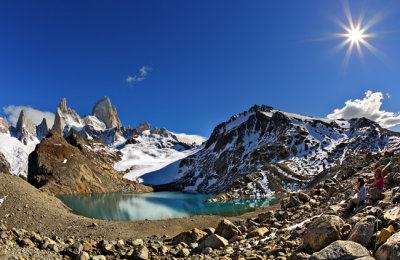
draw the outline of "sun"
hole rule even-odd
[[[354,43],[359,43],[364,37],[365,39],[365,35],[364,35],[362,30],[359,29],[361,28],[354,28],[350,30],[347,35],[349,41],[353,42]]]
[[[363,48],[367,49],[374,54],[378,54],[378,50],[374,47],[368,42],[368,38],[372,38],[376,36],[375,34],[367,32],[373,24],[377,22],[377,16],[372,19],[368,21],[364,21],[364,16],[362,13],[359,17],[357,21],[354,21],[352,15],[350,11],[349,5],[345,3],[344,8],[347,20],[347,24],[337,20],[338,25],[343,29],[343,32],[334,35],[338,38],[345,38],[339,45],[338,50],[347,46],[347,50],[345,56],[345,62],[347,63],[354,49],[357,49],[358,54],[362,59],[363,55]]]

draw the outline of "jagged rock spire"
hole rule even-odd
[[[60,103],[56,110],[54,124],[53,129],[57,131],[58,133],[62,134],[65,124],[63,117],[63,113],[67,113],[67,109],[66,100],[67,99],[63,98]]]
[[[27,144],[29,139],[33,140],[33,137],[36,137],[36,128],[34,124],[28,119],[26,115],[26,110],[22,109],[19,116],[16,127],[17,134],[20,141],[21,140],[25,145]]]
[[[112,106],[110,101],[108,97],[106,96],[105,96],[95,104],[92,110],[92,115],[95,116],[101,121],[105,123],[107,128],[111,128],[118,127],[122,126],[122,125],[118,116],[117,111],[115,106]]]
[[[48,128],[46,119],[44,117],[42,121],[36,128],[36,131],[38,139],[40,140],[44,138],[47,134],[49,132],[49,128]]]

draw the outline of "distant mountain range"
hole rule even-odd
[[[366,153],[376,153],[400,149],[400,135],[380,127],[377,123],[365,118],[361,118],[346,120],[332,120],[310,117],[283,112],[267,106],[259,106],[255,105],[247,111],[232,116],[228,121],[217,125],[203,148],[198,152],[182,160],[179,166],[179,170],[181,178],[167,185],[160,185],[158,189],[182,190],[192,192],[223,194],[222,198],[232,198],[251,195],[259,195],[293,189],[303,189],[322,174],[334,174],[335,169],[350,158],[356,155]]]
[[[72,109],[67,107],[66,99],[62,99],[56,111],[53,129],[61,136],[70,140],[68,145],[77,146],[73,141],[78,137],[91,142],[87,148],[77,147],[83,152],[94,148],[99,138],[104,145],[120,151],[121,155],[112,160],[112,167],[126,178],[140,183],[154,185],[157,190],[178,190],[193,192],[220,194],[220,198],[232,198],[253,195],[260,195],[287,190],[305,188],[316,179],[324,175],[334,175],[337,168],[355,155],[394,151],[400,149],[400,134],[382,128],[376,123],[365,118],[345,120],[333,120],[310,117],[280,111],[268,106],[254,106],[247,111],[233,116],[227,121],[217,125],[208,140],[199,136],[173,133],[164,128],[151,128],[146,121],[133,128],[122,126],[115,106],[112,106],[107,96],[95,103],[91,115],[82,118]],[[25,112],[22,111],[15,127],[10,125],[5,118],[0,118],[0,150],[10,164],[12,174],[26,176],[28,169],[28,156],[48,133],[50,129],[45,119],[37,126],[27,119]],[[111,151],[103,147],[96,152]],[[41,154],[46,153],[46,149],[42,149]],[[36,169],[40,168],[35,161]]]
[[[126,162],[118,165],[118,170],[124,170],[128,175],[129,179],[129,173],[137,178],[136,172],[139,167],[141,174],[146,173],[146,167],[150,172],[153,168],[148,165],[141,165],[142,158],[139,156],[144,156],[146,161],[147,156],[162,160],[164,165],[173,162],[190,154],[187,150],[194,149],[203,143],[205,139],[197,135],[175,134],[164,128],[155,128],[151,129],[149,124],[146,122],[140,124],[134,128],[122,126],[115,106],[112,106],[108,97],[104,97],[93,106],[92,115],[81,118],[76,111],[67,106],[66,98],[63,98],[56,110],[54,123],[48,124],[45,119],[37,126],[28,119],[24,110],[21,111],[18,121],[15,127],[9,124],[6,118],[0,118],[0,153],[3,153],[10,164],[12,174],[26,176],[27,170],[28,155],[34,150],[36,145],[46,136],[50,129],[53,129],[66,138],[73,133],[88,140],[102,139],[105,144],[115,147],[124,152],[126,149]],[[150,150],[144,151],[144,147],[150,147]],[[163,158],[156,158],[159,154]],[[142,154],[134,154],[138,152]]]

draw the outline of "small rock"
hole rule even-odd
[[[97,256],[92,256],[92,260],[107,260],[105,256],[103,255],[95,255]]]
[[[147,248],[147,247],[142,246],[144,247],[139,248],[134,254],[134,259],[137,260],[147,260],[149,257],[149,252]]]
[[[268,228],[264,227],[260,227],[262,228],[258,228],[254,230],[247,235],[247,238],[258,237],[264,236],[267,232],[269,232]]]
[[[216,234],[214,234],[204,239],[199,246],[199,248],[203,248],[210,247],[214,249],[218,249],[223,247],[229,244],[229,242],[223,237]]]
[[[66,248],[65,252],[69,255],[72,256],[79,256],[80,254],[83,250],[83,245],[81,243],[77,242],[73,244]]]
[[[143,240],[141,239],[134,239],[136,240],[132,241],[132,245],[135,246],[143,246],[144,244]]]
[[[237,235],[240,235],[241,233],[241,232],[238,227],[233,224],[233,223],[226,219],[225,219],[221,221],[215,231],[215,235],[216,234],[225,238],[225,239],[229,239]]]
[[[86,252],[81,252],[79,256],[77,256],[79,257],[75,259],[79,260],[89,260],[90,258],[89,254]]]
[[[183,242],[187,244],[199,242],[202,238],[208,235],[207,233],[196,228],[190,231],[186,231],[179,234],[172,239],[172,243],[175,244],[177,244]]]
[[[209,254],[213,252],[213,249],[211,247],[207,247],[203,249],[202,254]]]
[[[190,254],[190,250],[186,248],[182,248],[178,253],[177,256],[181,257],[185,257],[184,258],[189,256]]]
[[[24,238],[20,240],[19,244],[22,246],[30,247],[31,248],[35,247],[35,244],[28,238]]]

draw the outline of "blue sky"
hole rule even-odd
[[[351,1],[350,8],[355,19],[363,9],[365,23],[377,15],[381,18],[367,31],[377,35],[367,41],[381,51],[386,57],[375,55],[363,47],[363,60],[353,51],[348,63],[344,65],[345,48],[335,52],[335,48],[343,39],[330,37],[335,33],[342,33],[343,29],[335,22],[335,18],[347,22],[341,1],[332,0],[320,1],[238,1],[234,0],[208,1],[166,0],[130,1],[41,1],[0,1],[0,90],[0,109],[12,105],[30,106],[38,110],[54,112],[62,97],[67,97],[67,104],[82,116],[90,113],[95,102],[107,94],[117,109],[123,125],[136,126],[139,122],[148,121],[152,126],[165,127],[171,131],[198,134],[208,137],[214,127],[234,114],[246,110],[254,104],[265,104],[281,110],[319,117],[325,117],[336,109],[342,108],[347,100],[364,99],[367,91],[383,93],[376,103],[383,102],[378,112],[387,111],[396,113],[400,111],[400,18],[400,1]],[[361,106],[372,104],[369,98]]]

